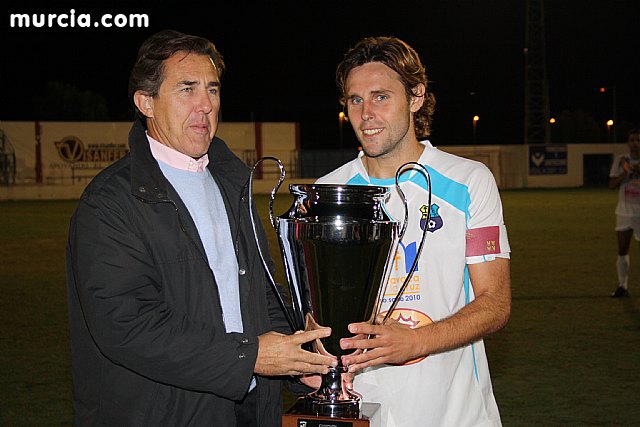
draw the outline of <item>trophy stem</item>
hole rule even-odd
[[[305,401],[305,406],[313,415],[332,417],[355,418],[359,416],[361,399],[359,395],[343,386],[342,375],[347,372],[347,368],[341,365],[331,369],[328,373],[322,375],[322,382],[320,388],[316,391],[306,396]]]

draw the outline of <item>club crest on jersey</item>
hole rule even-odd
[[[429,222],[427,231],[432,232],[432,233],[440,229],[443,225],[443,221],[442,217],[438,214],[439,206],[436,204],[431,204],[430,214],[427,215],[429,208],[427,205],[422,205],[420,208],[421,215],[420,224],[421,229],[424,231],[427,222],[427,218],[429,215]]]

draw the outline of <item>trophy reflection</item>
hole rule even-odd
[[[403,228],[387,213],[384,203],[390,192],[388,187],[366,186],[306,184],[293,184],[288,187],[294,199],[288,211],[277,217],[273,217],[273,199],[284,178],[282,164],[275,158],[265,158],[258,161],[254,169],[262,160],[269,159],[277,161],[281,171],[280,181],[271,193],[270,208],[270,219],[277,234],[291,298],[292,313],[281,303],[294,330],[312,329],[322,326],[332,327],[332,335],[314,343],[314,351],[336,356],[340,364],[323,375],[320,388],[299,400],[289,413],[295,417],[313,416],[356,420],[373,416],[364,412],[375,412],[378,405],[364,405],[359,395],[343,386],[342,376],[348,369],[342,365],[341,356],[346,354],[340,347],[340,339],[351,336],[347,326],[351,323],[373,321],[379,310],[393,259],[406,222],[406,214]],[[251,177],[249,181],[249,203],[252,210]],[[275,283],[268,272],[273,287]]]

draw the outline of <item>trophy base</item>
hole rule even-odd
[[[298,400],[282,417],[282,427],[318,427],[322,426],[341,427],[382,427],[381,418],[380,404],[376,403],[361,403],[359,411],[352,416],[327,416],[312,414],[310,408],[308,399],[303,397]]]

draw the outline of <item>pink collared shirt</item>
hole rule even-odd
[[[152,138],[147,131],[147,137],[149,141],[151,153],[155,159],[177,169],[193,172],[203,172],[205,169],[209,162],[208,154],[205,154],[197,160],[172,148]]]

